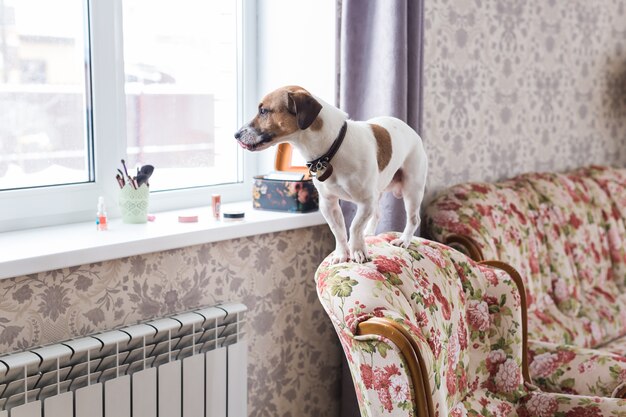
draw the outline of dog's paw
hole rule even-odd
[[[402,238],[397,238],[399,239],[395,239],[390,242],[393,246],[396,246],[404,248],[408,248],[410,244],[410,239],[406,240]]]
[[[330,263],[334,265],[335,264],[346,262],[350,260],[349,252],[345,251],[335,250],[331,258]]]
[[[351,252],[351,258],[354,262],[361,263],[365,263],[370,261],[371,259],[367,254],[367,250],[363,250],[357,249],[352,251]]]

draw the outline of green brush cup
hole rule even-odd
[[[120,191],[119,200],[119,204],[123,222],[131,224],[146,223],[147,219],[149,198],[149,189],[147,185],[143,184],[135,190],[130,184],[126,184]]]

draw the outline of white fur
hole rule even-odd
[[[364,122],[347,120],[348,128],[344,141],[331,162],[333,169],[332,175],[323,183],[314,178],[314,183],[320,194],[320,209],[336,239],[336,245],[333,262],[343,262],[351,259],[359,263],[366,262],[369,258],[364,238],[365,234],[373,234],[379,221],[379,201],[383,191],[392,191],[397,195],[402,195],[407,215],[407,222],[401,237],[391,243],[400,246],[407,247],[420,222],[419,212],[424,193],[428,167],[428,161],[421,139],[417,133],[401,120],[391,117],[377,117]],[[347,116],[344,112],[316,97],[317,101],[323,106],[318,116],[323,122],[322,128],[317,131],[310,129],[301,130],[284,139],[298,149],[306,160],[314,160],[327,152],[338,134]],[[387,166],[380,173],[377,162],[377,145],[370,123],[382,126],[389,132],[392,144],[392,156]],[[350,229],[350,239],[348,243],[344,220],[339,204],[339,199],[351,201],[357,204],[357,211]],[[403,182],[390,188],[394,175],[401,168],[403,172]]]

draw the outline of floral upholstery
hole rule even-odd
[[[626,357],[603,350],[587,349],[569,345],[560,345],[532,340],[529,344],[529,369],[534,384],[547,391],[577,394],[584,393],[589,395],[606,396],[613,396],[623,387],[626,380]]]
[[[528,325],[531,375],[535,383],[545,390],[607,396],[622,391],[626,381],[626,201],[626,170],[602,167],[588,167],[564,174],[542,173],[525,174],[501,183],[461,184],[444,191],[426,210],[426,225],[428,236],[443,242],[452,234],[467,236],[478,245],[485,259],[498,259],[510,264],[519,271],[524,282],[528,307]],[[585,384],[577,380],[579,368],[587,374],[593,368],[594,382]]]
[[[564,394],[547,393],[539,391],[529,393],[529,395],[521,400],[521,405],[517,410],[519,417],[621,417],[626,416],[626,400],[622,399],[570,395]],[[495,417],[499,414],[484,414],[485,416],[490,415]]]
[[[415,238],[408,249],[393,246],[389,242],[398,237],[396,232],[366,239],[372,262],[364,264],[351,263],[331,264],[329,258],[320,265],[316,274],[318,295],[338,334],[352,373],[362,416],[415,416],[416,408],[409,368],[400,349],[389,340],[377,335],[358,335],[358,324],[376,317],[392,320],[407,332],[419,348],[427,371],[426,377],[433,402],[433,417],[438,416],[553,416],[596,415],[591,407],[599,406],[604,411],[617,413],[626,403],[611,399],[588,399],[560,394],[550,394],[546,397],[534,397],[540,392],[530,392],[522,378],[522,311],[517,286],[507,273],[478,264],[459,252],[436,242]],[[589,414],[568,414],[577,407],[589,410]]]

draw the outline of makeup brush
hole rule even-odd
[[[118,173],[116,176],[116,179],[121,189],[122,188],[123,188],[125,184],[125,183],[122,177]]]
[[[135,190],[136,189],[137,189],[136,185],[135,185],[133,180],[128,173],[125,161],[124,159],[121,159],[121,161],[124,171],[125,174],[128,179],[128,180]]]
[[[143,184],[145,183],[146,185],[148,182],[149,176],[148,176],[145,174],[140,173],[136,176],[137,186],[139,187]]]
[[[148,181],[154,170],[154,167],[151,165],[145,165],[143,166],[142,166],[136,178],[138,187],[142,185],[140,184],[148,184]]]
[[[141,174],[145,174],[149,177],[151,176],[154,170],[154,167],[151,165],[143,165],[140,170],[139,173]]]

